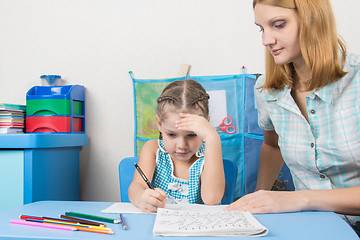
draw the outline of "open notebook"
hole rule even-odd
[[[170,236],[262,236],[266,235],[268,231],[251,213],[236,211],[186,211],[180,210],[159,208],[157,212],[156,219],[154,224],[153,233],[155,235]]]

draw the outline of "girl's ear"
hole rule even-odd
[[[158,115],[156,115],[156,123],[159,131],[161,132],[161,123],[160,119]]]

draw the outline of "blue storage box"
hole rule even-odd
[[[44,121],[37,121],[44,124],[44,126],[37,126],[37,128],[47,127],[46,119],[51,119],[48,117],[66,117],[66,119],[70,118],[70,130],[63,132],[70,133],[85,133],[85,99],[84,86],[78,85],[66,85],[64,86],[34,86],[28,91],[26,95],[27,113],[26,117],[28,122],[33,118],[37,119],[40,117],[44,118]],[[73,128],[75,120],[77,123],[77,127],[79,119],[81,122],[81,132],[78,128]],[[59,121],[59,126],[55,126],[55,129],[63,129],[60,127],[64,124]],[[33,132],[31,127],[27,125],[27,132]],[[55,130],[53,131],[45,131],[48,132],[56,132]],[[43,130],[38,132],[44,132]]]

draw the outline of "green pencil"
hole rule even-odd
[[[81,213],[71,212],[65,212],[66,217],[67,216],[78,217],[82,218],[95,220],[107,222],[112,223],[121,223],[121,220],[109,218],[98,216]]]

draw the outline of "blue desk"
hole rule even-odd
[[[123,230],[121,224],[106,224],[115,231],[115,235],[111,235],[74,231],[72,232],[68,231],[10,224],[10,219],[19,219],[20,214],[29,215],[55,217],[67,211],[74,211],[81,212],[108,217],[117,218],[118,214],[104,214],[99,212],[113,204],[108,202],[60,201],[41,201],[14,208],[0,211],[0,239],[70,239],[74,240],[81,239],[95,239],[99,240],[106,239],[122,239],[127,240],[158,239],[164,240],[169,239],[173,240],[184,239],[189,240],[210,239],[226,239],[223,237],[167,237],[153,236],[152,231],[156,215],[154,214],[124,214],[129,230]],[[269,233],[259,239],[308,240],[314,239],[335,240],[347,239],[345,240],[359,239],[354,232],[341,218],[334,213],[330,212],[303,212],[301,213],[271,214],[254,215],[260,222],[269,229]],[[239,238],[231,237],[225,237],[229,239],[255,240],[251,237],[243,237]]]

